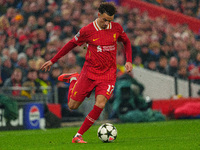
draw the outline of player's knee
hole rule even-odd
[[[69,109],[74,110],[78,108],[77,106],[73,105],[72,105],[69,103],[68,105]]]
[[[81,103],[70,99],[70,102],[68,104],[69,109],[73,110],[78,108],[80,104]]]
[[[105,105],[105,103],[103,102],[99,103],[94,104],[100,108],[104,109]]]
[[[78,107],[79,106],[74,103],[68,103],[68,105],[69,109],[74,110],[78,108]]]
[[[104,95],[97,95],[95,105],[99,107],[100,108],[104,109],[105,106],[108,100],[107,99]]]

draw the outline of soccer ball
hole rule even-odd
[[[109,123],[104,123],[106,124],[102,124],[98,129],[97,135],[99,139],[103,142],[112,142],[116,139],[117,135],[117,130],[115,126]]]

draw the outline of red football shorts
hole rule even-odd
[[[88,78],[85,74],[81,74],[78,79],[73,88],[70,96],[73,100],[83,102],[85,98],[90,96],[94,88],[95,88],[95,99],[97,95],[103,95],[109,100],[113,92],[115,83],[115,80],[110,81],[96,80],[92,80]]]

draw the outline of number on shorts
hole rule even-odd
[[[114,89],[114,85],[108,85],[108,87],[107,92],[111,94],[112,94],[112,93]]]

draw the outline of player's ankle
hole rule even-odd
[[[77,80],[77,77],[74,77],[70,78],[70,84],[73,80]]]
[[[73,137],[83,136],[79,133],[75,133],[77,134]]]

